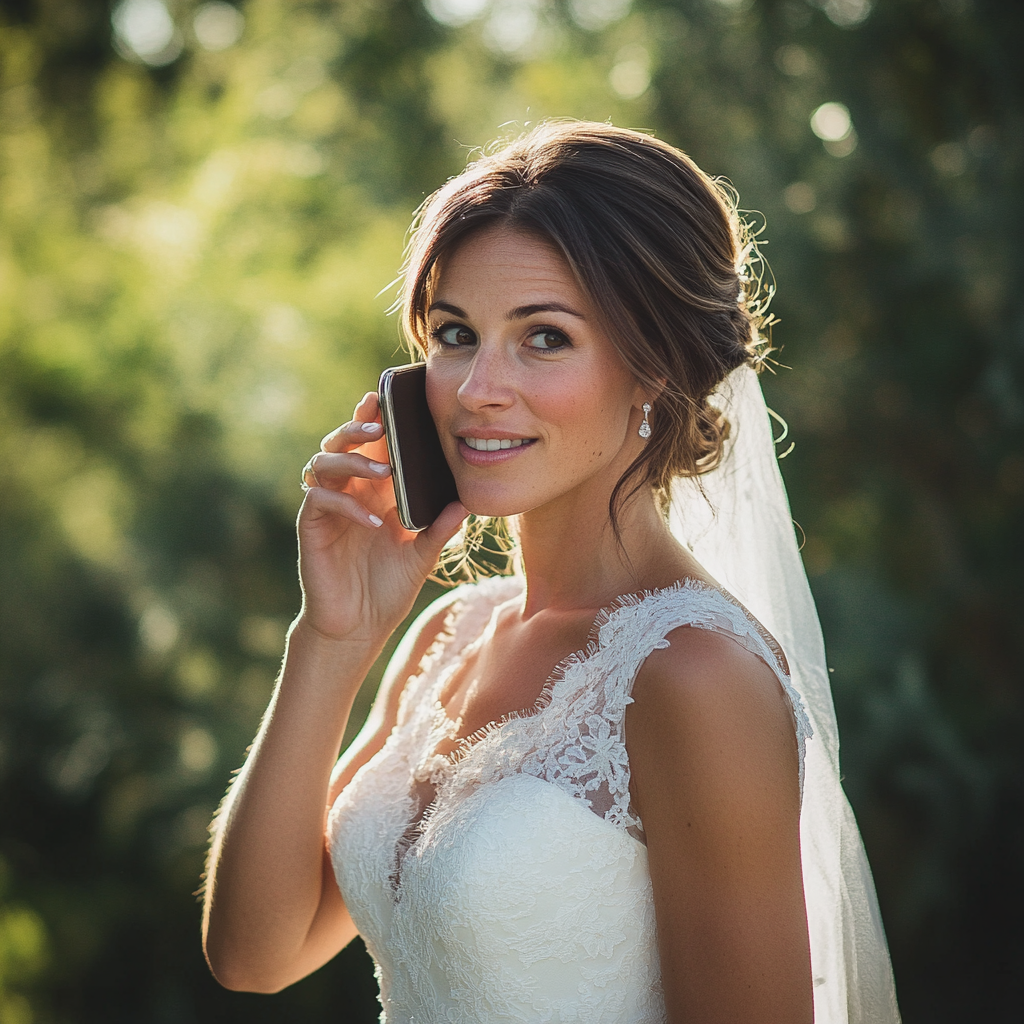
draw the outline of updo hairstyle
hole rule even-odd
[[[481,157],[426,200],[415,221],[403,270],[402,310],[404,330],[412,351],[426,352],[427,320],[439,262],[471,233],[485,227],[500,226],[538,236],[560,252],[603,320],[603,326],[627,368],[652,395],[651,438],[619,481],[610,499],[610,517],[617,533],[616,509],[646,482],[665,508],[674,476],[696,476],[719,465],[729,425],[707,399],[729,372],[746,362],[758,363],[758,309],[745,289],[744,266],[750,252],[731,192],[698,168],[684,153],[650,136],[600,123],[559,120],[543,123],[492,154]]]

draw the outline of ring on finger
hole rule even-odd
[[[314,454],[303,468],[301,484],[303,490],[307,491],[313,487],[317,487],[321,486],[316,474],[313,463],[316,457]]]

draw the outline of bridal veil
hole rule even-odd
[[[670,522],[674,535],[689,547],[703,567],[727,589],[774,635],[787,655],[794,685],[803,700],[814,733],[807,743],[801,822],[801,857],[810,937],[816,1024],[897,1024],[899,1017],[889,956],[870,870],[855,819],[840,783],[837,728],[820,624],[797,545],[788,502],[777,459],[770,420],[756,372],[745,364],[728,376],[712,400],[732,425],[724,458],[716,469],[698,478],[678,478],[673,485]]]

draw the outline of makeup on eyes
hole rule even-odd
[[[429,334],[430,338],[440,346],[450,348],[465,347],[476,342],[475,332],[463,324],[450,322],[446,322],[430,329]],[[472,341],[459,342],[454,340],[450,341],[445,340],[446,336],[456,334],[463,331],[472,337]]]
[[[529,329],[525,337],[526,347],[538,352],[554,352],[573,347],[573,342],[563,329],[545,324],[539,324]],[[477,333],[464,324],[455,322],[445,322],[429,329],[429,338],[441,348],[453,349],[470,347],[478,342]],[[542,336],[548,336],[555,341],[556,345],[533,345],[528,342]],[[462,340],[457,340],[463,331],[468,336]]]
[[[559,344],[555,347],[527,346],[540,351],[557,351],[564,348],[572,347],[572,342],[563,330],[548,326],[541,326],[531,330],[527,338],[527,342],[539,336],[548,335],[558,340]]]

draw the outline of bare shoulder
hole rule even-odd
[[[765,662],[725,635],[686,625],[669,633],[670,647],[652,652],[638,674],[626,720],[626,740],[633,798],[645,832],[669,1019],[732,1022],[740,1020],[810,1021],[813,1015],[809,948],[802,882],[799,829],[800,808],[798,751],[793,711],[777,675]]]
[[[639,702],[689,705],[691,710],[698,710],[706,703],[709,709],[722,702],[746,703],[781,712],[792,730],[792,710],[776,672],[763,660],[728,635],[711,630],[684,624],[667,634],[668,647],[652,651],[640,669],[633,690],[634,699]]]
[[[633,702],[627,713],[627,747],[642,817],[644,804],[657,802],[652,790],[661,779],[677,781],[682,774],[691,781],[695,798],[703,792],[713,800],[723,797],[722,787],[732,787],[734,797],[742,799],[774,783],[789,806],[799,808],[798,751],[792,706],[775,672],[764,661],[724,634],[684,625],[668,634],[669,647],[653,651],[640,669],[633,690]]]

